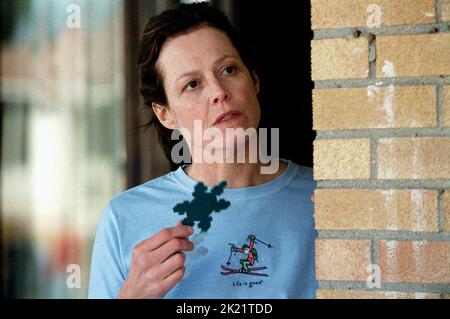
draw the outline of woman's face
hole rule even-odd
[[[202,133],[209,128],[217,128],[225,135],[226,128],[257,128],[260,120],[260,108],[257,96],[259,89],[259,81],[255,73],[251,74],[241,59],[239,54],[226,34],[218,29],[207,27],[202,27],[181,35],[177,36],[166,41],[161,50],[157,65],[162,75],[168,105],[162,107],[152,106],[155,112],[163,125],[171,129],[186,129],[192,138],[194,134],[194,120],[201,120]],[[228,111],[235,111],[241,114],[226,121],[216,123],[217,117]]]

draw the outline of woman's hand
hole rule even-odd
[[[176,226],[164,229],[134,247],[131,266],[128,277],[118,294],[118,298],[162,298],[183,278],[185,271],[184,263],[185,261],[185,255],[183,251],[193,251],[194,245],[187,237],[193,234],[193,228],[189,226],[185,226],[178,222]]]

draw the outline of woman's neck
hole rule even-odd
[[[221,156],[220,160],[208,162],[203,159],[204,149],[190,144],[190,152],[192,155],[192,164],[186,167],[185,171],[188,176],[195,180],[200,181],[209,186],[213,186],[223,181],[227,181],[227,188],[240,188],[262,184],[274,179],[283,173],[287,167],[287,163],[280,161],[278,157],[272,159],[265,157],[263,161],[261,159],[261,153],[265,153],[260,151],[260,142],[258,137],[256,144],[251,145],[249,140],[233,149],[223,149],[217,153]],[[257,149],[249,149],[255,145]],[[242,155],[242,159],[238,154]],[[258,156],[253,155],[258,154]]]
[[[203,163],[194,163],[186,167],[185,170],[186,174],[195,180],[202,182],[209,186],[213,186],[224,180],[227,180],[227,188],[239,188],[258,185],[268,182],[281,175],[287,167],[287,163],[280,161],[276,172],[269,174],[261,174],[261,167],[265,166],[261,162],[255,163],[215,163],[211,164]]]

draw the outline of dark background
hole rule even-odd
[[[262,112],[260,127],[280,127],[280,156],[292,160],[297,163],[312,167],[312,143],[315,137],[315,133],[312,129],[312,109],[311,92],[313,85],[310,75],[310,42],[313,36],[310,23],[310,1],[247,1],[235,1],[235,13],[234,22],[245,42],[252,45],[257,61],[257,72],[261,81],[261,91],[259,96]]]

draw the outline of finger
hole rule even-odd
[[[172,289],[183,277],[185,273],[185,268],[184,266],[182,267],[177,269],[168,276],[162,281],[162,286],[164,290],[166,293]]]
[[[147,251],[152,251],[157,249],[173,238],[179,237],[180,238],[187,237],[193,233],[193,228],[189,226],[185,226],[179,223],[174,227],[166,228],[162,230],[145,240],[138,244],[136,247],[138,250]]]
[[[184,266],[186,258],[185,254],[181,251],[172,255],[157,267],[156,271],[159,273],[160,277],[165,278],[178,269]]]
[[[180,221],[177,221],[177,223],[175,227],[178,226],[189,226],[187,225],[182,224],[182,220],[178,220]],[[189,227],[191,227],[190,225]]]
[[[180,224],[182,223],[177,223],[177,226],[170,228],[166,229],[166,231],[163,230],[155,235],[151,245],[151,250],[155,250],[158,249],[170,241],[177,238],[186,238],[191,235],[193,234],[193,229],[191,226],[187,226]]]
[[[158,249],[154,251],[155,255],[155,260],[158,262],[162,263],[165,261],[174,254],[181,251],[190,251],[194,249],[194,244],[186,238],[172,238],[171,240],[167,242],[159,248]]]

